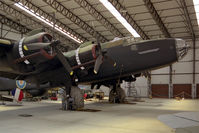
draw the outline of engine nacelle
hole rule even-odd
[[[48,49],[45,50],[41,48],[42,49],[30,50],[28,49],[29,45],[38,45],[39,48],[39,45],[37,44],[44,43],[50,43],[52,40],[52,36],[44,32],[43,33],[39,33],[35,35],[26,37],[20,40],[13,50],[14,50],[13,52],[18,54],[20,58],[22,58],[27,57],[25,61],[23,62],[26,64],[33,64],[37,63],[44,62],[47,60],[52,58],[50,54],[48,53],[50,50],[51,49],[46,50]],[[38,55],[35,55],[35,53],[38,53]],[[38,46],[34,46],[36,47]]]
[[[10,66],[20,71],[21,72],[29,72],[34,71],[33,68],[36,64],[44,62],[49,60],[53,58],[55,56],[50,53],[51,51],[51,47],[45,44],[50,44],[52,41],[52,36],[45,32],[43,32],[34,35],[22,38],[22,39],[13,46],[12,51],[10,51],[7,55],[7,57],[10,63],[11,63]],[[47,47],[43,47],[40,45],[43,45]],[[30,48],[32,49],[29,49]]]

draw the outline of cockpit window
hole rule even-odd
[[[124,38],[125,42],[123,45],[124,46],[126,46],[138,43],[139,42],[143,39],[140,38],[128,37],[126,37]]]
[[[115,37],[114,39],[109,42],[114,42],[122,39],[123,38]]]

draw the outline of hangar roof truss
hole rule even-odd
[[[42,0],[38,1],[32,0],[0,0],[0,14],[8,19],[13,21],[24,26],[28,29],[33,29],[41,27],[44,27],[52,32],[53,31],[52,27],[47,26],[46,24],[40,21],[26,13],[21,10],[13,5],[17,2],[21,2],[36,13],[38,13],[62,28],[83,41],[96,40],[96,36],[98,36],[102,42],[114,39],[116,37],[132,36],[131,34],[107,9],[99,0]],[[167,37],[184,38],[182,39],[192,40],[194,35],[197,40],[199,36],[198,20],[195,8],[197,4],[194,5],[193,0],[108,0],[118,11],[135,30],[139,34],[142,39],[154,39]],[[56,37],[60,38],[65,44],[69,46],[77,47],[80,45],[71,39],[66,37],[62,34],[56,31]],[[55,17],[51,14],[55,13]],[[26,32],[22,27],[23,31],[21,32]]]

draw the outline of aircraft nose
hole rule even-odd
[[[180,39],[176,39],[176,49],[178,60],[182,59],[187,53],[190,47],[188,44],[186,44],[184,40]]]

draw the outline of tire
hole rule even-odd
[[[114,103],[115,99],[114,101],[115,98],[115,94],[116,96],[115,91],[116,90],[112,89],[109,94],[109,101],[110,103]]]
[[[117,87],[119,88],[116,88],[116,90],[112,89],[109,94],[109,102],[112,103],[124,103],[125,99],[126,95],[125,97],[125,92],[124,91],[121,87]]]
[[[73,108],[72,106],[73,110],[77,110],[83,108],[84,106],[84,101],[83,94],[80,89],[81,88],[79,88],[75,86],[74,88],[74,85],[71,89],[71,97],[72,97],[74,101],[73,102],[73,106],[72,104]]]

